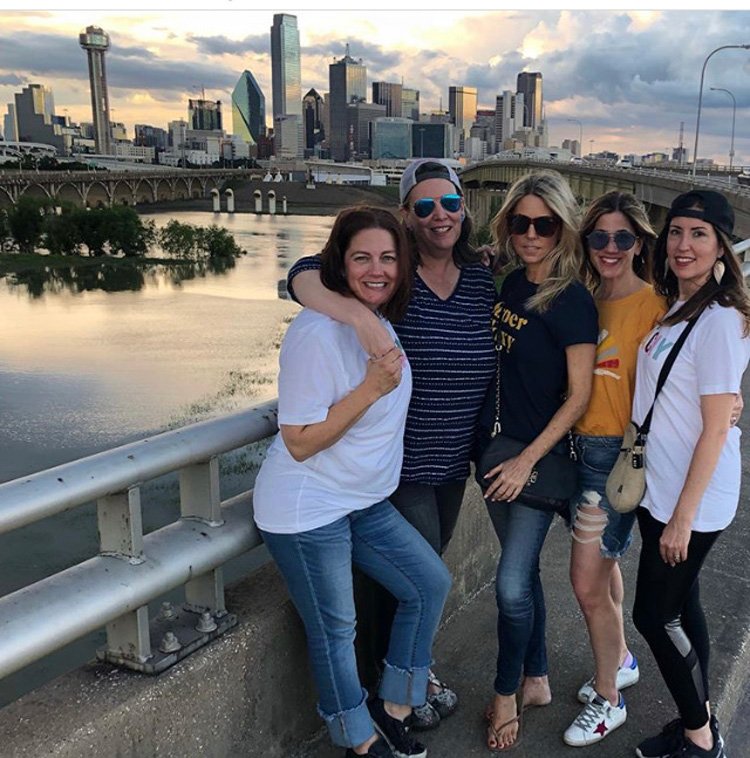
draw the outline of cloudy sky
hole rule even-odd
[[[721,45],[750,43],[750,11],[645,11],[549,10],[449,12],[435,11],[325,11],[291,9],[298,17],[301,36],[303,93],[312,87],[323,93],[328,91],[328,66],[349,42],[352,55],[366,63],[369,83],[376,80],[400,81],[421,91],[423,112],[447,106],[449,84],[477,86],[480,106],[493,108],[496,93],[515,88],[516,74],[523,70],[543,72],[544,98],[552,145],[578,136],[578,126],[566,120],[573,117],[583,123],[584,151],[609,149],[619,153],[661,151],[677,145],[681,121],[685,123],[685,143],[692,153],[701,67],[708,52]],[[75,121],[91,121],[86,59],[76,37],[86,25],[97,24],[110,34],[112,46],[107,58],[113,119],[125,123],[131,134],[134,122],[165,126],[168,120],[186,117],[187,99],[205,89],[206,97],[223,100],[228,115],[231,91],[244,68],[251,70],[265,92],[268,111],[271,103],[270,34],[273,11],[242,10],[236,3],[225,3],[214,10],[114,11],[0,11],[0,110],[26,83],[39,82],[53,88],[57,113],[66,113]],[[731,97],[708,87],[731,89],[737,100],[735,164],[750,164],[750,50],[723,50],[710,59],[706,73],[700,136],[700,155],[727,163],[732,114]]]

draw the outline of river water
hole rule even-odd
[[[277,282],[299,256],[319,251],[333,222],[330,217],[280,217],[177,212],[143,215],[161,226],[171,219],[199,225],[217,224],[228,228],[248,254],[237,259],[236,266],[220,273],[181,273],[159,268],[121,283],[64,276],[51,279],[0,277],[0,483],[167,429],[237,410],[274,397],[279,343],[285,328],[299,307],[278,297]],[[97,541],[94,507],[86,506],[0,537],[0,596],[95,554]],[[178,508],[174,480],[151,484],[158,507],[144,510],[144,528],[148,531],[175,517]],[[60,658],[0,681],[0,705],[60,668]],[[66,652],[69,668],[89,656],[93,637]],[[223,498],[251,486],[250,473],[221,486]]]

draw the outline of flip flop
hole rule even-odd
[[[514,748],[520,744],[522,737],[522,718],[524,709],[522,692],[520,691],[515,694],[517,715],[502,724],[496,728],[491,723],[492,715],[491,706],[486,709],[485,716],[488,720],[486,737],[487,739],[487,748],[492,752],[505,752]],[[502,736],[502,731],[514,723],[518,723],[518,730],[515,738],[513,742],[506,746],[500,746],[503,741]],[[490,744],[491,739],[495,744],[494,748]]]

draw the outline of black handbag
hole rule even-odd
[[[559,450],[565,446],[563,442],[558,443],[555,450],[549,452],[536,463],[525,485],[514,501],[532,508],[553,512],[569,519],[569,501],[576,492],[578,481],[577,459],[572,442],[572,435],[568,432],[568,449],[565,453]],[[495,421],[490,444],[481,456],[477,467],[476,478],[484,492],[490,484],[483,478],[487,473],[502,462],[518,455],[526,448],[528,444],[501,433],[500,416],[500,355],[498,350],[497,380],[495,408]]]

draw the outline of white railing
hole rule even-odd
[[[96,500],[100,542],[98,556],[0,598],[0,679],[89,633],[106,625],[107,643],[99,658],[151,673],[159,672],[233,625],[235,620],[225,609],[222,564],[261,543],[253,522],[250,491],[223,502],[220,497],[218,456],[270,436],[277,431],[276,400],[245,411],[171,431],[0,485],[0,534]],[[179,471],[180,520],[143,536],[140,487],[143,482],[174,471]],[[178,610],[165,603],[159,617],[151,620],[154,629],[164,634],[158,650],[152,650],[147,604],[184,584],[186,603]]]

